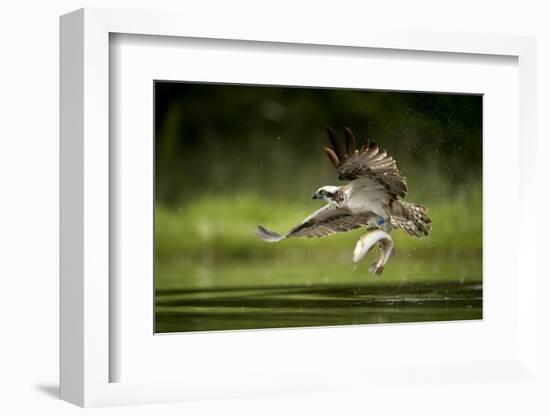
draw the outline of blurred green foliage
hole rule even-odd
[[[363,231],[357,230],[320,239],[292,239],[276,244],[269,244],[259,240],[253,232],[257,224],[267,224],[277,230],[287,230],[317,207],[307,200],[303,204],[265,200],[251,194],[238,195],[233,197],[215,196],[200,198],[178,211],[158,206],[156,213],[157,288],[261,286],[275,284],[292,285],[326,283],[349,283],[357,280],[360,284],[401,283],[440,280],[462,282],[481,281],[481,190],[477,188],[441,205],[431,206],[431,216],[435,224],[431,236],[420,240],[412,238],[400,231],[395,231],[393,235],[397,249],[397,256],[391,260],[381,277],[367,273],[367,265],[375,261],[378,254],[376,249],[354,270],[351,260],[354,244]]]
[[[155,169],[156,202],[155,219],[156,289],[256,286],[360,282],[364,284],[434,281],[480,282],[482,277],[482,97],[470,95],[413,93],[155,82]],[[428,206],[434,223],[432,235],[420,241],[395,230],[397,253],[380,278],[365,271],[378,254],[372,252],[355,271],[350,257],[361,230],[318,239],[293,239],[276,244],[268,244],[257,239],[254,232],[259,223],[282,233],[321,206],[309,197],[321,185],[339,184],[335,172],[321,150],[327,142],[325,131],[326,124],[341,132],[348,125],[359,139],[366,137],[375,141],[394,158],[409,184],[408,200]]]

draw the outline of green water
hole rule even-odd
[[[346,325],[482,319],[482,286],[478,284],[444,283],[415,283],[400,285],[337,285],[249,287],[214,289],[165,289],[156,291],[156,332],[174,332],[228,330],[262,328],[305,327]]]

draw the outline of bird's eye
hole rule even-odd
[[[321,195],[325,195],[326,193],[326,191],[322,190],[320,192]]]

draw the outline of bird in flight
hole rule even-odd
[[[389,233],[393,228],[400,229],[415,237],[429,236],[432,221],[427,215],[427,207],[404,201],[408,190],[406,180],[400,173],[393,158],[379,148],[377,144],[367,140],[358,148],[353,133],[349,128],[345,128],[345,143],[344,147],[335,131],[327,127],[330,146],[323,148],[329,159],[336,169],[340,180],[349,181],[345,186],[321,186],[311,198],[325,201],[326,205],[313,213],[282,236],[259,225],[256,234],[261,239],[268,242],[276,242],[293,237],[321,237],[365,227],[367,231],[357,242],[353,255],[353,262],[357,264],[367,253],[372,248],[378,243],[380,253],[378,261],[369,267],[369,271],[380,275],[389,259],[394,253],[394,243]]]

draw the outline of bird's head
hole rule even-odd
[[[336,186],[323,186],[316,191],[312,196],[312,199],[319,199],[338,204],[340,201],[340,192],[339,194],[340,187]]]

